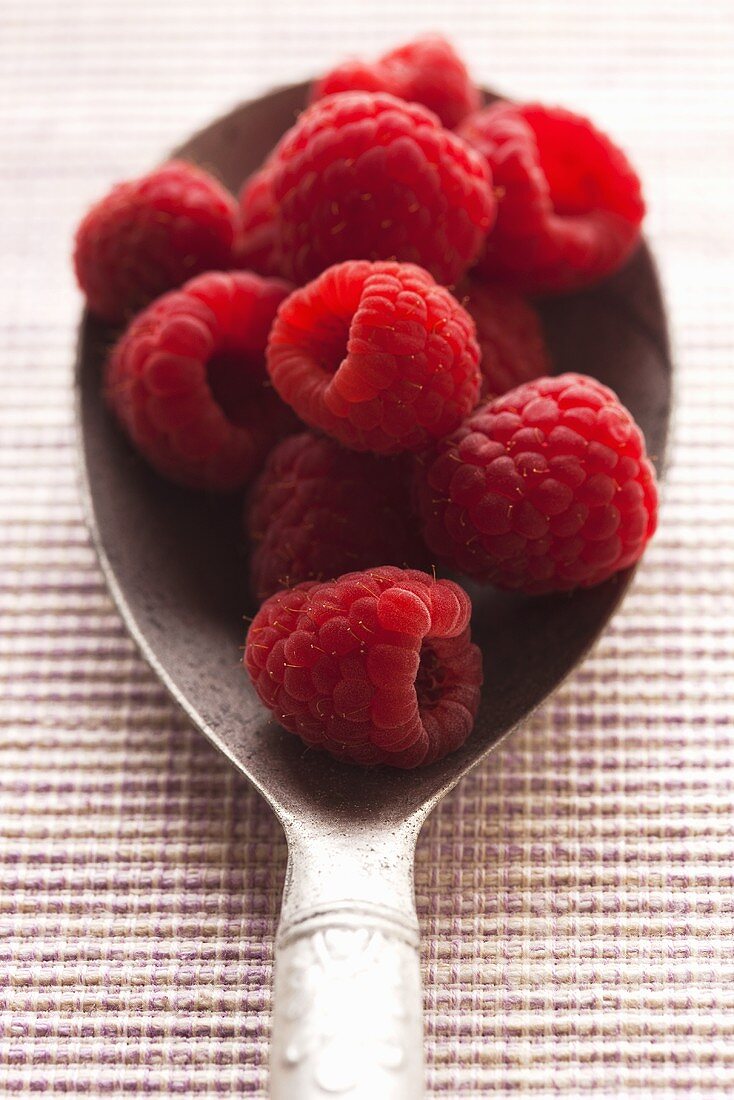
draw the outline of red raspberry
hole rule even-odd
[[[308,746],[325,750],[341,760],[363,764],[387,763],[403,769],[431,763],[459,747],[471,732],[478,706],[482,679],[480,650],[470,642],[469,622],[471,607],[468,596],[457,584],[419,572],[386,566],[363,572],[353,572],[328,583],[308,582],[273,596],[262,605],[248,632],[244,662],[259,696],[286,729],[298,735]]]
[[[277,392],[308,425],[323,430],[351,449],[389,454],[418,449],[455,428],[476,403],[480,387],[479,354],[472,320],[446,288],[436,285],[428,273],[413,265],[351,261],[332,267],[307,286],[294,292],[279,310],[268,343],[268,369]]]
[[[455,293],[475,322],[480,350],[480,365],[482,376],[481,399],[487,400],[503,394],[518,385],[550,373],[551,367],[540,318],[528,300],[501,284],[466,279]]]
[[[335,68],[314,85],[311,96],[314,101],[327,95],[349,91],[386,92],[404,100],[418,103],[433,111],[448,129],[458,125],[466,115],[478,109],[480,102],[479,91],[470,80],[466,67],[449,42],[437,35],[429,35],[417,39],[388,53],[372,64],[354,60],[347,61]]]
[[[238,266],[267,276],[279,274],[276,247],[275,223],[270,172],[262,170],[255,173],[246,181],[240,196],[240,207],[241,211],[240,230],[234,251],[235,259]]]
[[[526,292],[567,291],[601,279],[621,266],[637,244],[644,208],[639,179],[623,152],[587,119],[559,108],[497,102],[467,119],[459,130],[463,137],[483,153],[492,171],[498,198],[497,221],[479,265],[486,276],[505,281]]]
[[[258,227],[254,247],[244,233],[241,247],[246,253],[257,247],[263,233],[264,212],[269,210],[278,271],[300,285],[334,264],[348,259],[397,260],[417,263],[428,269],[440,283],[453,283],[477,257],[494,217],[495,204],[487,166],[481,156],[440,125],[435,116],[423,108],[386,95],[355,92],[327,97],[310,106],[281,140],[256,179],[248,181],[242,197],[244,223]]]
[[[308,432],[285,439],[272,452],[252,491],[246,515],[246,526],[252,553],[250,566],[251,588],[260,600],[301,581],[330,579],[356,569],[364,569],[383,564],[413,565],[426,563],[426,553],[414,529],[410,510],[407,472],[398,460],[380,459],[370,455],[347,452],[331,440]]]
[[[442,442],[417,479],[417,496],[428,547],[443,559],[475,578],[531,594],[595,585],[638,560],[656,527],[657,494],[653,469],[645,454],[643,434],[612,391],[593,379],[572,373],[530,382],[477,409],[453,435]]]
[[[110,323],[121,322],[165,291],[179,286],[188,279],[204,270],[230,268],[237,215],[236,201],[208,173],[185,162],[172,161],[140,179],[119,184],[89,211],[78,228],[75,241],[74,262],[77,278],[91,310]]]
[[[294,419],[269,386],[265,366],[265,348],[268,332],[277,308],[290,289],[287,283],[246,273],[205,273],[178,290],[164,295],[133,320],[113,350],[107,367],[106,386],[109,401],[135,446],[159,473],[189,488],[228,491],[245,484],[273,444]]]

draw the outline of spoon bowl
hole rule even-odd
[[[162,481],[133,452],[106,410],[101,393],[102,362],[116,333],[86,313],[81,326],[77,367],[78,415],[81,464],[88,521],[111,594],[142,653],[193,723],[247,776],[273,808],[286,830],[290,853],[279,937],[271,1076],[273,1097],[307,1099],[326,1095],[415,1099],[421,1095],[419,987],[411,857],[420,826],[442,795],[541,704],[586,654],[623,598],[632,574],[628,570],[594,589],[532,599],[468,584],[474,607],[472,633],[485,655],[485,688],[474,731],[462,748],[430,767],[406,773],[388,768],[360,769],[307,750],[297,738],[281,729],[260,704],[239,661],[245,630],[242,616],[254,610],[246,589],[239,500],[191,493]],[[644,242],[623,270],[593,289],[544,302],[540,307],[555,370],[589,373],[614,389],[640,425],[659,472],[663,458],[671,403],[671,368],[664,308],[651,253]],[[291,86],[241,106],[185,143],[175,154],[209,168],[234,191],[260,163],[305,104],[308,85]]]

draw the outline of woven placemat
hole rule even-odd
[[[425,828],[418,851],[417,892],[424,942],[429,1082],[433,1094],[466,1097],[515,1094],[712,1095],[734,1090],[734,630],[734,354],[732,180],[734,176],[734,32],[728,0],[586,4],[584,0],[338,3],[105,0],[5,0],[0,8],[0,678],[0,1093],[266,1094],[272,942],[286,857],[282,834],[262,802],[185,722],[135,652],[104,589],[84,526],[75,484],[70,375],[79,298],[69,272],[70,235],[85,206],[114,180],[142,170],[189,132],[236,101],[281,82],[309,75],[350,50],[373,53],[424,28],[441,28],[455,37],[483,82],[587,110],[628,148],[648,184],[649,230],[667,288],[676,345],[680,407],[659,532],[625,606],[585,664],[532,722],[447,799]]]

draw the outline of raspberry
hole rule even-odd
[[[77,278],[92,311],[111,323],[121,322],[165,291],[177,287],[200,272],[231,267],[237,212],[235,200],[208,173],[185,162],[172,161],[144,177],[115,186],[107,196],[91,208],[78,228],[75,241],[74,262]]]
[[[587,119],[559,108],[497,102],[467,119],[459,129],[462,136],[483,153],[491,169],[498,198],[497,221],[479,265],[486,277],[499,278],[528,293],[571,290],[601,279],[621,266],[637,245],[644,208],[639,179],[623,152]]]
[[[254,246],[244,232],[241,247],[245,254],[258,248],[264,234],[271,234],[275,242],[274,262],[279,273],[301,285],[331,265],[348,259],[397,260],[421,264],[441,283],[454,283],[478,255],[494,217],[495,203],[485,159],[440,125],[434,114],[386,94],[350,92],[328,97],[311,105],[281,140],[254,181],[248,181],[241,198],[244,223],[257,229]]]
[[[361,764],[387,763],[403,769],[431,763],[459,747],[471,732],[479,701],[482,678],[481,653],[470,641],[469,622],[471,607],[467,594],[456,584],[415,571],[386,566],[363,572],[352,572],[328,583],[308,582],[274,595],[261,606],[247,634],[244,662],[259,697],[283,725],[311,747],[325,750],[341,760]]]
[[[250,567],[251,588],[260,600],[280,589],[308,580],[334,578],[345,572],[386,564],[424,564],[427,557],[411,521],[407,473],[399,461],[348,452],[329,439],[307,432],[285,439],[271,453],[253,489],[246,514],[247,534],[252,550]]]
[[[133,320],[113,350],[107,367],[106,388],[109,402],[136,448],[161,475],[190,488],[229,491],[244,484],[282,433],[292,426],[292,414],[279,400],[268,383],[265,365],[265,347],[270,326],[278,306],[290,289],[287,283],[246,273],[206,273],[158,299]]]
[[[321,78],[312,88],[312,101],[331,94],[350,91],[385,92],[407,101],[418,103],[434,112],[448,129],[455,127],[470,113],[478,109],[481,95],[469,78],[466,67],[449,42],[437,35],[429,35],[417,39],[386,54],[372,64],[356,61],[346,61]]]
[[[269,172],[262,170],[253,174],[246,182],[242,190],[240,198],[241,217],[239,234],[234,249],[235,260],[238,267],[265,275],[278,275],[274,213],[272,201],[272,190]]]
[[[478,351],[472,319],[447,290],[435,284],[430,275],[415,265],[351,261],[332,267],[307,286],[294,292],[279,309],[268,343],[268,369],[276,390],[308,425],[319,428],[354,450],[389,454],[418,449],[453,430],[477,402],[480,382]]]
[[[417,497],[428,547],[443,559],[473,577],[527,593],[541,593],[595,585],[638,560],[656,527],[657,495],[653,469],[645,454],[643,434],[612,391],[594,380],[575,373],[530,382],[477,409],[452,436],[443,441],[417,477]]]
[[[475,322],[480,350],[480,365],[482,376],[481,399],[487,400],[500,395],[520,384],[550,373],[551,366],[539,316],[528,300],[501,284],[466,279],[455,292]]]

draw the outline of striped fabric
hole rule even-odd
[[[418,851],[417,892],[424,942],[429,1082],[432,1095],[712,1096],[734,1091],[734,359],[732,180],[734,176],[734,31],[729,0],[626,0],[599,6],[579,0],[403,0],[271,0],[124,0],[3,0],[0,11],[0,680],[0,1094],[266,1095],[272,945],[286,855],[279,829],[263,803],[178,714],[128,640],[107,594],[83,525],[75,481],[70,376],[79,300],[67,264],[72,230],[86,205],[114,180],[141,170],[182,137],[240,98],[317,71],[347,51],[373,53],[424,28],[445,29],[462,46],[477,76],[504,89],[585,109],[627,146],[647,182],[650,232],[668,293],[678,363],[678,417],[659,533],[622,611],[584,665],[532,722],[446,800],[425,829]]]

